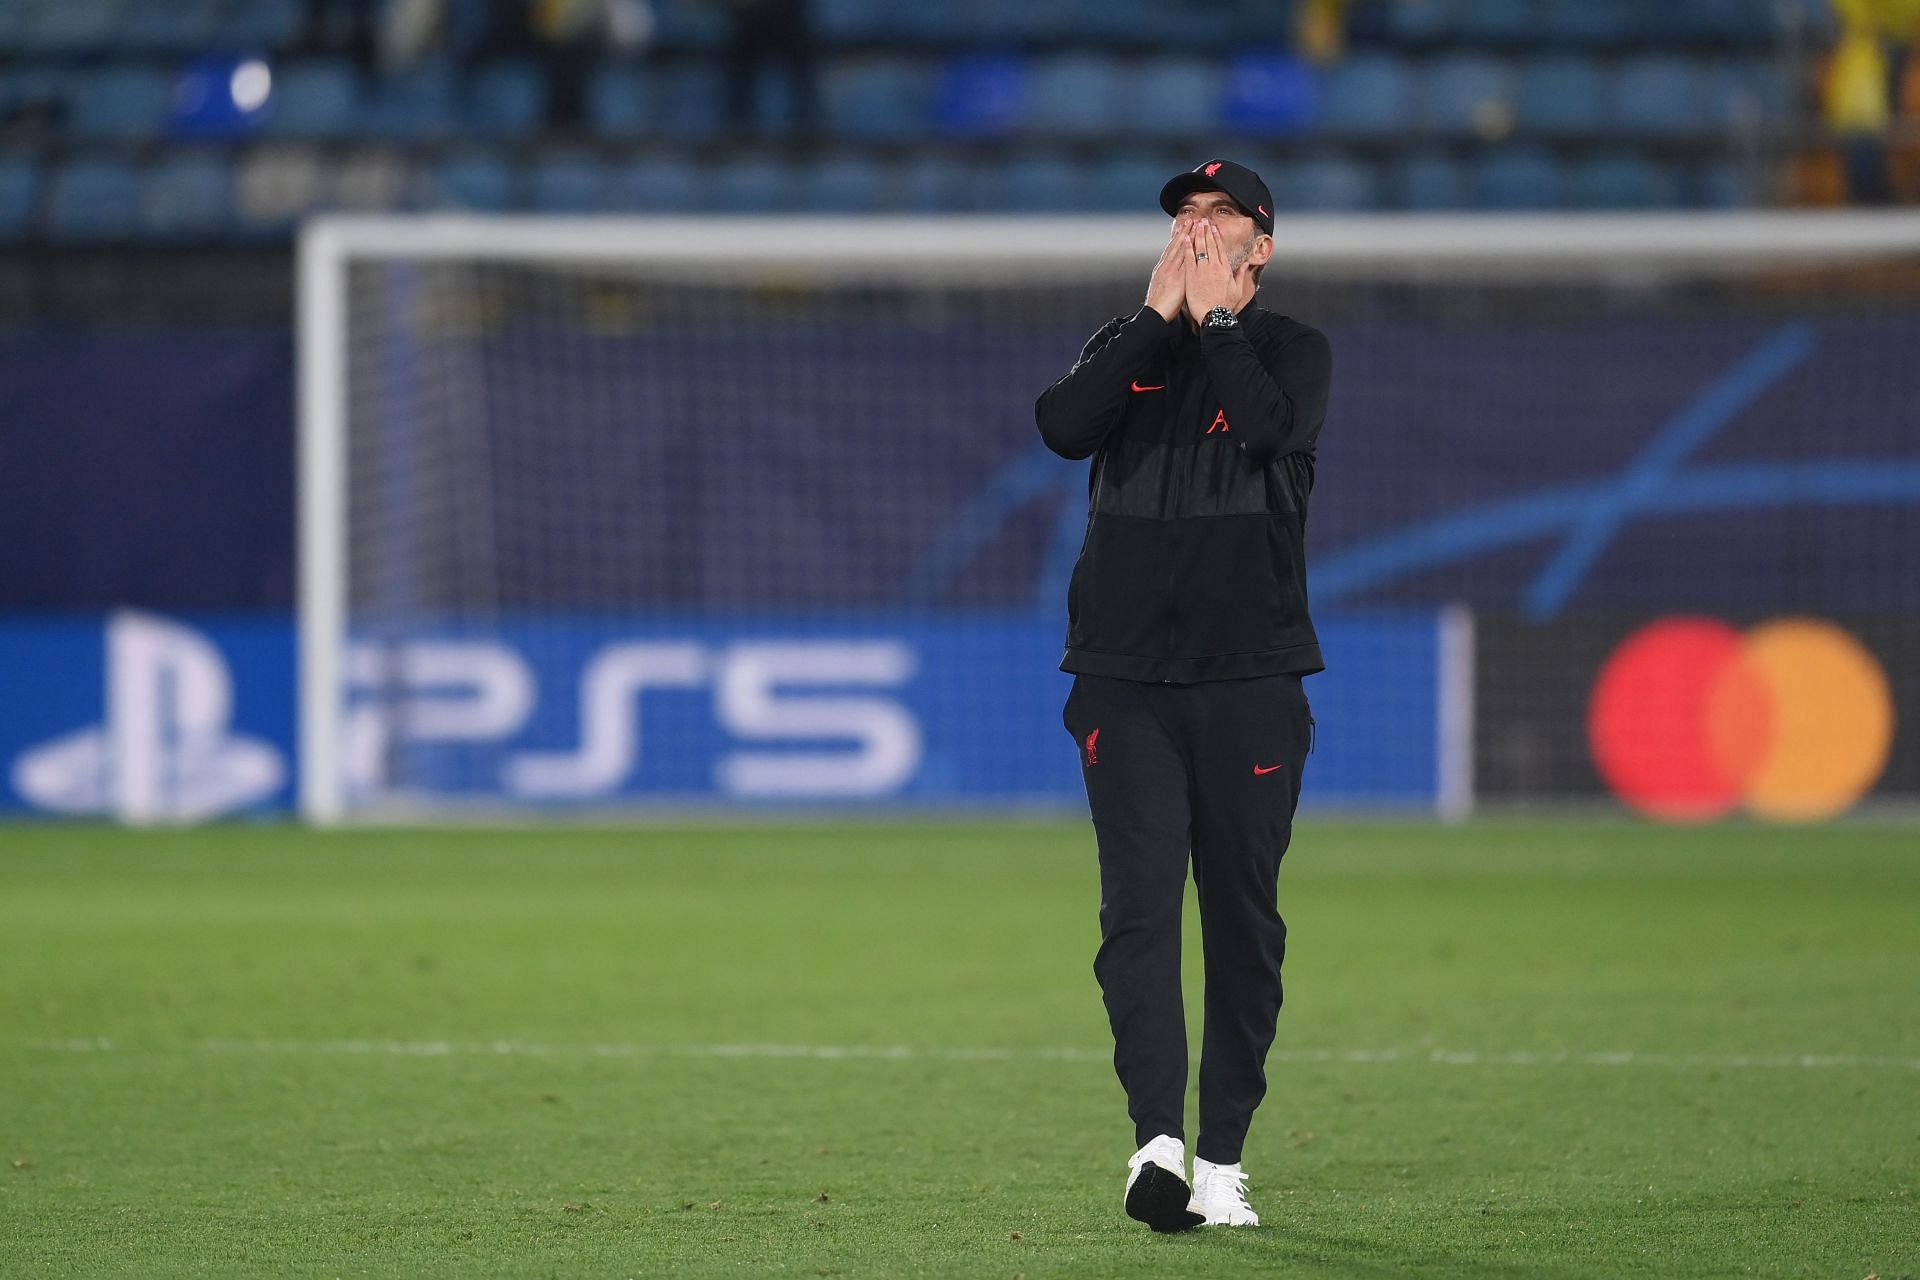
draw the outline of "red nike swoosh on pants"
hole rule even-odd
[[[1284,761],[1283,763],[1265,767],[1257,766],[1253,766],[1253,773],[1257,776],[1263,776],[1278,770],[1284,767]]]

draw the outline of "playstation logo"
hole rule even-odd
[[[267,799],[282,787],[287,767],[281,751],[264,740],[231,732],[233,693],[231,673],[218,647],[195,629],[151,614],[123,611],[109,617],[106,628],[105,723],[71,732],[22,753],[14,763],[11,781],[20,796],[44,809],[65,814],[114,817],[131,824],[189,823],[221,816]]]

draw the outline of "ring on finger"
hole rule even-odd
[[[1196,261],[1204,261],[1208,260],[1210,256],[1209,253],[1203,251],[1196,254]]]

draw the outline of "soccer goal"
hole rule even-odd
[[[300,809],[310,821],[633,812],[717,806],[1068,806],[1081,784],[1059,717],[1066,585],[1084,532],[1088,473],[1039,447],[1030,407],[1105,319],[1135,312],[1167,226],[1160,217],[497,219],[426,216],[316,219],[299,241]],[[1606,798],[1587,723],[1595,674],[1633,629],[1670,614],[1713,615],[1737,631],[1774,615],[1819,615],[1860,640],[1889,672],[1915,654],[1920,548],[1920,218],[1911,213],[1283,219],[1259,300],[1329,333],[1336,375],[1308,532],[1310,583],[1330,670],[1308,682],[1321,728],[1307,804],[1461,813],[1479,801]],[[1897,752],[1871,786],[1920,787]]]

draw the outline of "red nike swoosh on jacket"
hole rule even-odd
[[[1131,382],[1131,390],[1136,393],[1151,392],[1165,389],[1165,384],[1154,386],[1143,386],[1136,381]]]
[[[1284,762],[1273,766],[1263,767],[1257,765],[1253,767],[1253,772],[1255,776],[1264,776],[1280,769],[1284,767]]]

